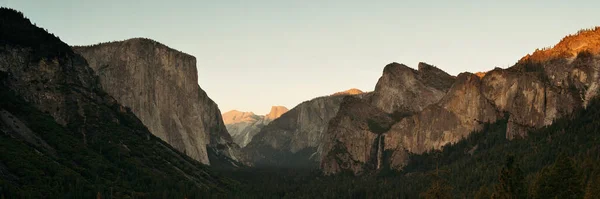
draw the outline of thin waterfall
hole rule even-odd
[[[376,157],[377,164],[376,169],[380,169],[383,162],[383,158],[384,142],[384,135],[378,135],[377,153],[377,159]]]

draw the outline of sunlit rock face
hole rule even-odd
[[[232,137],[234,142],[238,144],[241,147],[245,147],[252,139],[263,127],[279,117],[289,110],[285,107],[281,106],[273,106],[268,114],[264,115],[257,115],[251,112],[243,112],[235,110],[229,111],[223,114],[223,119],[225,124],[228,131]]]
[[[399,170],[407,163],[407,152],[420,154],[427,151],[440,149],[447,144],[458,142],[474,131],[480,130],[485,123],[491,123],[501,119],[508,119],[506,138],[525,137],[530,130],[548,125],[558,118],[567,116],[575,110],[586,107],[589,100],[598,96],[600,79],[598,74],[600,70],[600,27],[595,29],[582,31],[575,35],[568,36],[553,48],[538,50],[531,55],[527,55],[512,67],[473,74],[463,73],[454,78],[441,81],[432,85],[432,79],[425,81],[420,76],[421,66],[417,72],[401,64],[393,63],[385,67],[384,71],[370,100],[372,105],[393,116],[394,122],[388,130],[377,137],[366,132],[363,124],[352,119],[365,117],[378,118],[359,111],[345,112],[330,123],[326,136],[331,138],[323,145],[339,147],[325,147],[322,153],[321,166],[324,173],[331,174],[347,170],[357,173],[380,169],[382,166],[368,166],[375,164],[365,154],[373,155],[373,149],[355,144],[360,140],[375,143],[376,148],[382,147],[387,156],[382,163],[387,167]],[[346,109],[355,110],[366,105],[359,103],[348,103]],[[384,141],[378,141],[382,136]],[[438,76],[443,73],[437,71]]]
[[[454,77],[433,66],[424,63],[420,63],[417,71],[403,64],[391,63],[384,68],[382,77],[378,81],[370,101],[373,105],[387,113],[405,114],[409,114],[421,111],[427,106],[440,100],[451,86],[454,81]]]
[[[120,42],[114,42],[82,47],[73,47],[75,51],[85,57],[90,66],[98,77],[103,88],[118,101],[131,109],[149,129],[152,133],[187,155],[205,164],[210,164],[208,155],[207,147],[218,155],[223,155],[235,159],[238,148],[233,142],[222,120],[220,111],[217,106],[198,85],[198,80],[195,57],[170,48],[155,41],[147,39],[132,39]]]
[[[332,95],[332,96],[347,95],[357,95],[365,93],[366,92],[361,91],[360,89],[352,88],[350,89],[349,89],[345,91],[337,92],[333,94]]]

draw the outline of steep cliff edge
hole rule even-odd
[[[268,124],[275,119],[279,118],[279,117],[289,110],[285,107],[281,106],[273,106],[268,114],[264,115],[257,115],[251,112],[243,112],[235,110],[229,111],[223,114],[223,119],[227,129],[233,139],[233,141],[242,147],[245,147],[252,139],[264,126]]]
[[[391,153],[401,154],[397,157],[391,155],[388,166],[393,169],[401,169],[406,163],[405,151],[419,154],[427,151],[439,149],[445,145],[459,141],[474,131],[480,130],[484,123],[491,123],[501,119],[507,119],[506,138],[525,137],[529,131],[551,124],[554,120],[568,115],[579,108],[586,107],[590,100],[597,96],[600,66],[600,27],[589,30],[581,31],[575,35],[568,36],[553,48],[535,51],[532,55],[527,55],[509,69],[498,69],[479,74],[464,73],[460,74],[446,93],[440,92],[446,90],[449,80],[427,85],[419,80],[417,72],[401,65],[395,64],[387,65],[378,83],[372,99],[372,104],[389,113],[395,111],[414,112],[410,114],[406,114],[385,133],[384,148]],[[328,133],[344,132],[347,128],[343,126],[333,129],[334,124],[330,124]],[[328,174],[340,171],[334,167],[322,165],[323,171]],[[360,151],[349,151],[344,156],[353,157],[366,152]],[[323,156],[322,162],[332,162],[331,157]],[[349,167],[356,173],[360,171],[357,167]],[[353,162],[337,162],[337,164],[346,165]],[[367,141],[372,139],[366,136]]]
[[[453,143],[465,137],[471,132],[479,129],[482,124],[496,121],[501,115],[494,107],[484,96],[481,92],[482,83],[478,76],[470,73],[462,73],[457,78],[456,82],[447,94],[437,103],[429,106],[419,113],[412,116],[408,117],[393,125],[386,138],[386,144],[385,148],[394,151],[401,151],[406,150],[412,153],[421,153],[433,149],[439,149],[446,144]],[[402,161],[393,161],[392,168],[400,168]]]
[[[320,97],[307,101],[301,103],[265,126],[253,137],[251,142],[244,148],[243,152],[248,161],[257,166],[307,167],[318,167],[319,158],[318,149],[322,143],[324,133],[327,129],[327,125],[330,119],[336,115],[343,98],[349,94],[340,94]],[[360,98],[365,97],[368,93],[353,95]]]
[[[118,198],[129,198],[141,196],[156,197],[168,195],[175,198],[207,192],[221,192],[226,185],[199,162],[184,155],[150,133],[140,120],[127,108],[119,103],[102,89],[98,79],[83,57],[73,52],[69,46],[41,28],[35,26],[19,12],[5,8],[0,8],[0,100],[0,151],[2,194],[8,198],[59,198],[63,197],[88,198],[110,194]],[[178,184],[186,190],[176,188]]]
[[[278,118],[282,115],[288,111],[289,111],[286,107],[282,106],[272,106],[270,111],[269,113],[265,115],[265,118],[269,120],[274,120]]]
[[[383,167],[400,167],[404,164],[408,154],[398,146],[397,135],[384,133],[391,128],[394,123],[401,119],[418,113],[429,105],[436,103],[443,98],[457,79],[434,66],[420,62],[417,71],[403,64],[393,63],[386,65],[373,93],[367,95],[361,100],[348,97],[340,107],[346,111],[340,111],[337,115],[329,124],[324,140],[320,158],[321,167],[326,174],[331,174],[346,170],[357,174],[367,170],[379,169]],[[377,138],[377,152],[382,154],[376,158],[378,166],[367,166],[376,164],[370,160],[375,156],[364,156],[374,150],[369,146],[357,144],[365,140],[370,143],[374,142]],[[373,126],[383,126],[378,128],[378,133],[373,133]],[[384,160],[383,154],[387,154]]]
[[[382,77],[378,81],[370,101],[373,105],[387,113],[398,115],[405,115],[414,113],[420,111],[428,105],[435,103],[443,97],[454,81],[454,77],[435,67],[424,63],[419,63],[417,71],[405,65],[396,63],[392,63],[385,66]]]
[[[223,123],[220,111],[217,106],[198,85],[196,60],[193,56],[177,51],[157,42],[147,39],[137,38],[118,42],[113,42],[81,47],[72,47],[75,51],[87,59],[90,66],[98,76],[103,88],[119,102],[131,109],[149,129],[152,133],[187,155],[206,164],[210,164],[207,147],[217,154],[223,154],[236,160],[237,149]]]
[[[389,115],[373,106],[363,99],[351,96],[347,96],[343,100],[336,116],[330,120],[327,131],[324,136],[320,163],[321,167],[326,174],[330,174],[345,171],[349,171],[358,174],[366,170],[371,170],[383,168],[384,160],[385,133],[389,130],[394,121]]]

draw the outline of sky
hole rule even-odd
[[[417,1],[383,0],[360,1],[346,0],[168,0],[129,1],[125,0],[54,0],[0,0],[0,5],[22,11],[31,21],[53,33],[69,45],[85,45],[141,37],[151,38],[173,48],[195,56],[197,60],[199,84],[218,105],[223,113],[233,109],[266,115],[274,104],[291,108],[304,101],[351,88],[372,91],[386,64],[393,62],[403,63],[415,69],[420,61],[432,64],[453,75],[463,72],[487,71],[497,67],[506,68],[535,49],[554,45],[563,37],[579,30],[600,25],[600,1],[566,0],[506,0],[502,1],[478,0],[427,0]]]

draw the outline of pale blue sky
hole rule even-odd
[[[283,105],[290,108],[305,100],[354,87],[367,91],[372,91],[386,63],[399,62],[415,68],[419,60],[435,65],[453,75],[466,71],[474,72],[488,70],[496,66],[507,67],[535,49],[553,45],[566,35],[581,29],[600,25],[600,1],[567,0],[493,1],[486,0],[402,1],[397,0],[365,1],[339,0],[305,0],[301,1],[267,0],[230,1],[226,0],[201,1],[186,1],[66,0],[60,1],[0,0],[0,5],[20,10],[36,24],[47,29],[71,45],[83,45],[139,37],[151,38],[174,48],[193,55],[197,58],[200,85],[219,106],[222,112],[235,109],[263,114],[267,113],[272,105]]]

